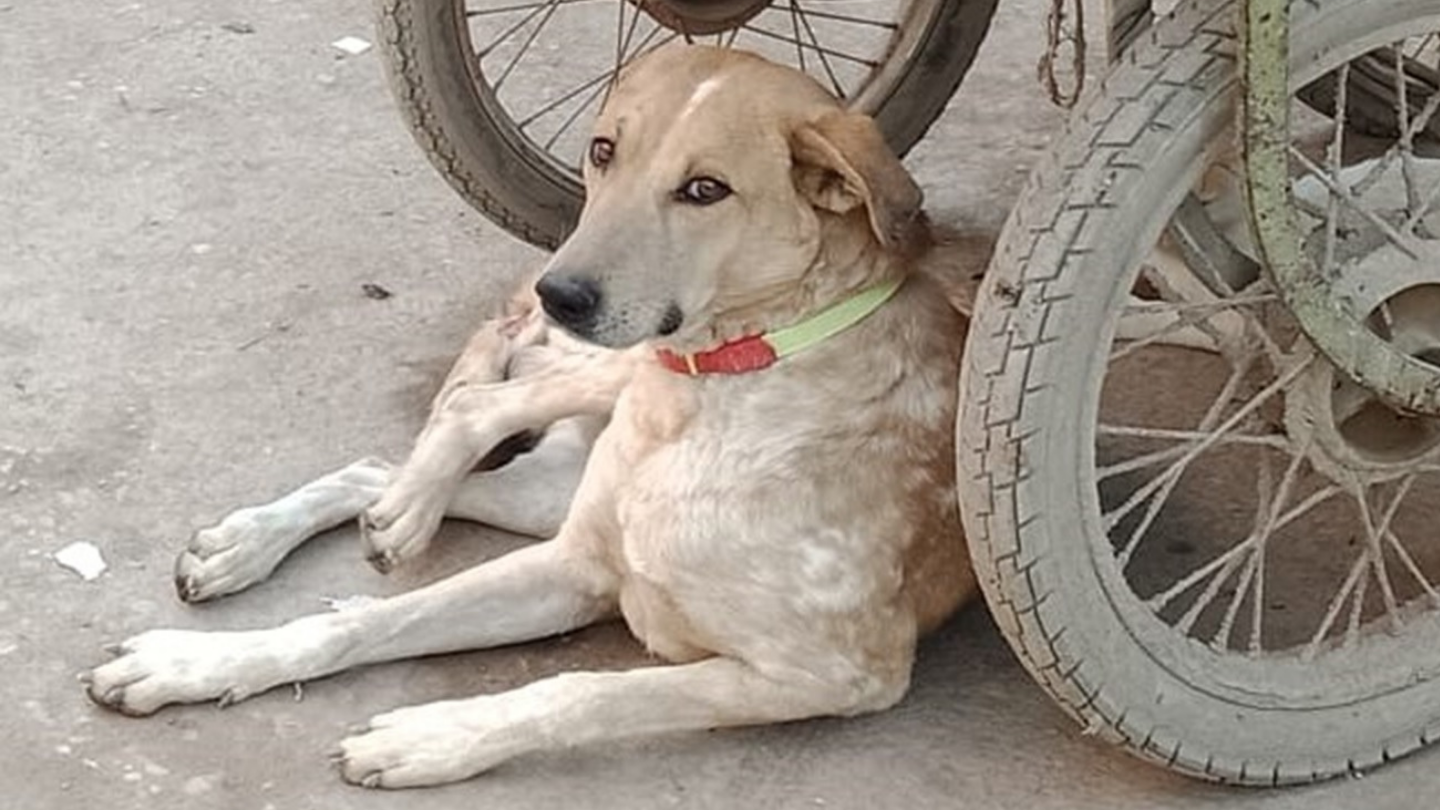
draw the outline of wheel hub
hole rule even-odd
[[[769,0],[631,0],[632,3],[643,10],[664,27],[682,34],[698,36],[725,32],[738,28],[758,14],[769,5]]]
[[[1337,482],[1368,484],[1393,479],[1421,469],[1440,466],[1440,418],[1402,413],[1387,405],[1382,399],[1317,357],[1286,400],[1286,423],[1291,436],[1308,445],[1311,464]],[[1440,284],[1418,284],[1376,304],[1365,321],[1372,331],[1402,352],[1440,369]]]

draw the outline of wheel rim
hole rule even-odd
[[[1291,709],[1345,705],[1404,689],[1440,675],[1440,420],[1398,415],[1338,375],[1308,346],[1264,279],[1239,290],[1220,289],[1204,274],[1187,270],[1172,259],[1142,267],[1136,255],[1132,302],[1097,344],[1109,347],[1091,377],[1099,386],[1085,416],[1087,536],[1104,540],[1092,548],[1100,581],[1127,630],[1156,662],[1193,687],[1239,705]],[[1379,157],[1366,157],[1353,133],[1336,140],[1334,119],[1297,112],[1295,156],[1296,197],[1308,213],[1308,247],[1351,294],[1377,334],[1429,363],[1440,357],[1440,260],[1440,205],[1440,147],[1431,159],[1422,138],[1379,137]],[[1296,78],[1308,85],[1343,62],[1402,41],[1406,57],[1440,66],[1440,37],[1400,37],[1416,28],[1413,19],[1357,41],[1331,42],[1321,52],[1329,61]],[[1439,118],[1440,95],[1408,84],[1405,106],[1393,105],[1405,128],[1420,134]],[[1205,209],[1241,254],[1253,251],[1218,198]],[[1202,193],[1236,183],[1220,164],[1205,172]],[[1163,211],[1141,230],[1143,246],[1162,240]],[[1393,248],[1391,220],[1409,247],[1423,246],[1420,259]],[[1140,384],[1175,397],[1126,398]],[[1366,195],[1337,193],[1367,177]],[[1193,504],[1218,502],[1224,507],[1198,511]],[[1187,176],[1201,179],[1198,157]]]
[[[856,109],[873,114],[889,99],[918,53],[946,0],[657,0],[453,0],[462,47],[469,54],[472,84],[489,108],[504,111],[494,123],[513,147],[537,155],[552,182],[580,194],[579,163],[593,118],[618,67],[671,41],[683,40],[752,49],[811,74]]]

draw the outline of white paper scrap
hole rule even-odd
[[[56,563],[74,572],[87,581],[96,580],[108,567],[100,551],[93,543],[78,541],[66,546],[53,554]]]
[[[353,36],[345,36],[331,43],[332,46],[352,56],[356,56],[364,53],[372,47],[371,43],[361,38]]]

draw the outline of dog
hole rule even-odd
[[[116,646],[117,657],[89,673],[88,694],[99,705],[141,716],[173,703],[237,699],[367,663],[523,642],[617,617],[665,664],[620,672],[566,673],[506,692],[393,710],[341,742],[336,757],[344,780],[383,789],[468,779],[520,754],[632,736],[878,711],[894,705],[907,691],[917,640],[975,594],[953,478],[957,381],[967,323],[963,274],[937,242],[921,209],[921,192],[868,117],[847,110],[808,76],[740,51],[678,44],[649,54],[624,70],[602,108],[585,159],[586,203],[575,231],[506,315],[482,327],[446,380],[408,460],[397,468],[365,460],[199,533],[177,561],[177,589],[187,602],[214,598],[260,581],[305,537],[358,516],[369,560],[385,571],[421,553],[446,514],[549,538],[410,593],[250,632],[151,631]]]

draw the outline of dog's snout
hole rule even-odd
[[[570,276],[547,273],[540,278],[535,288],[545,312],[560,325],[574,329],[581,329],[593,323],[601,304],[602,293],[599,283],[590,278]]]

